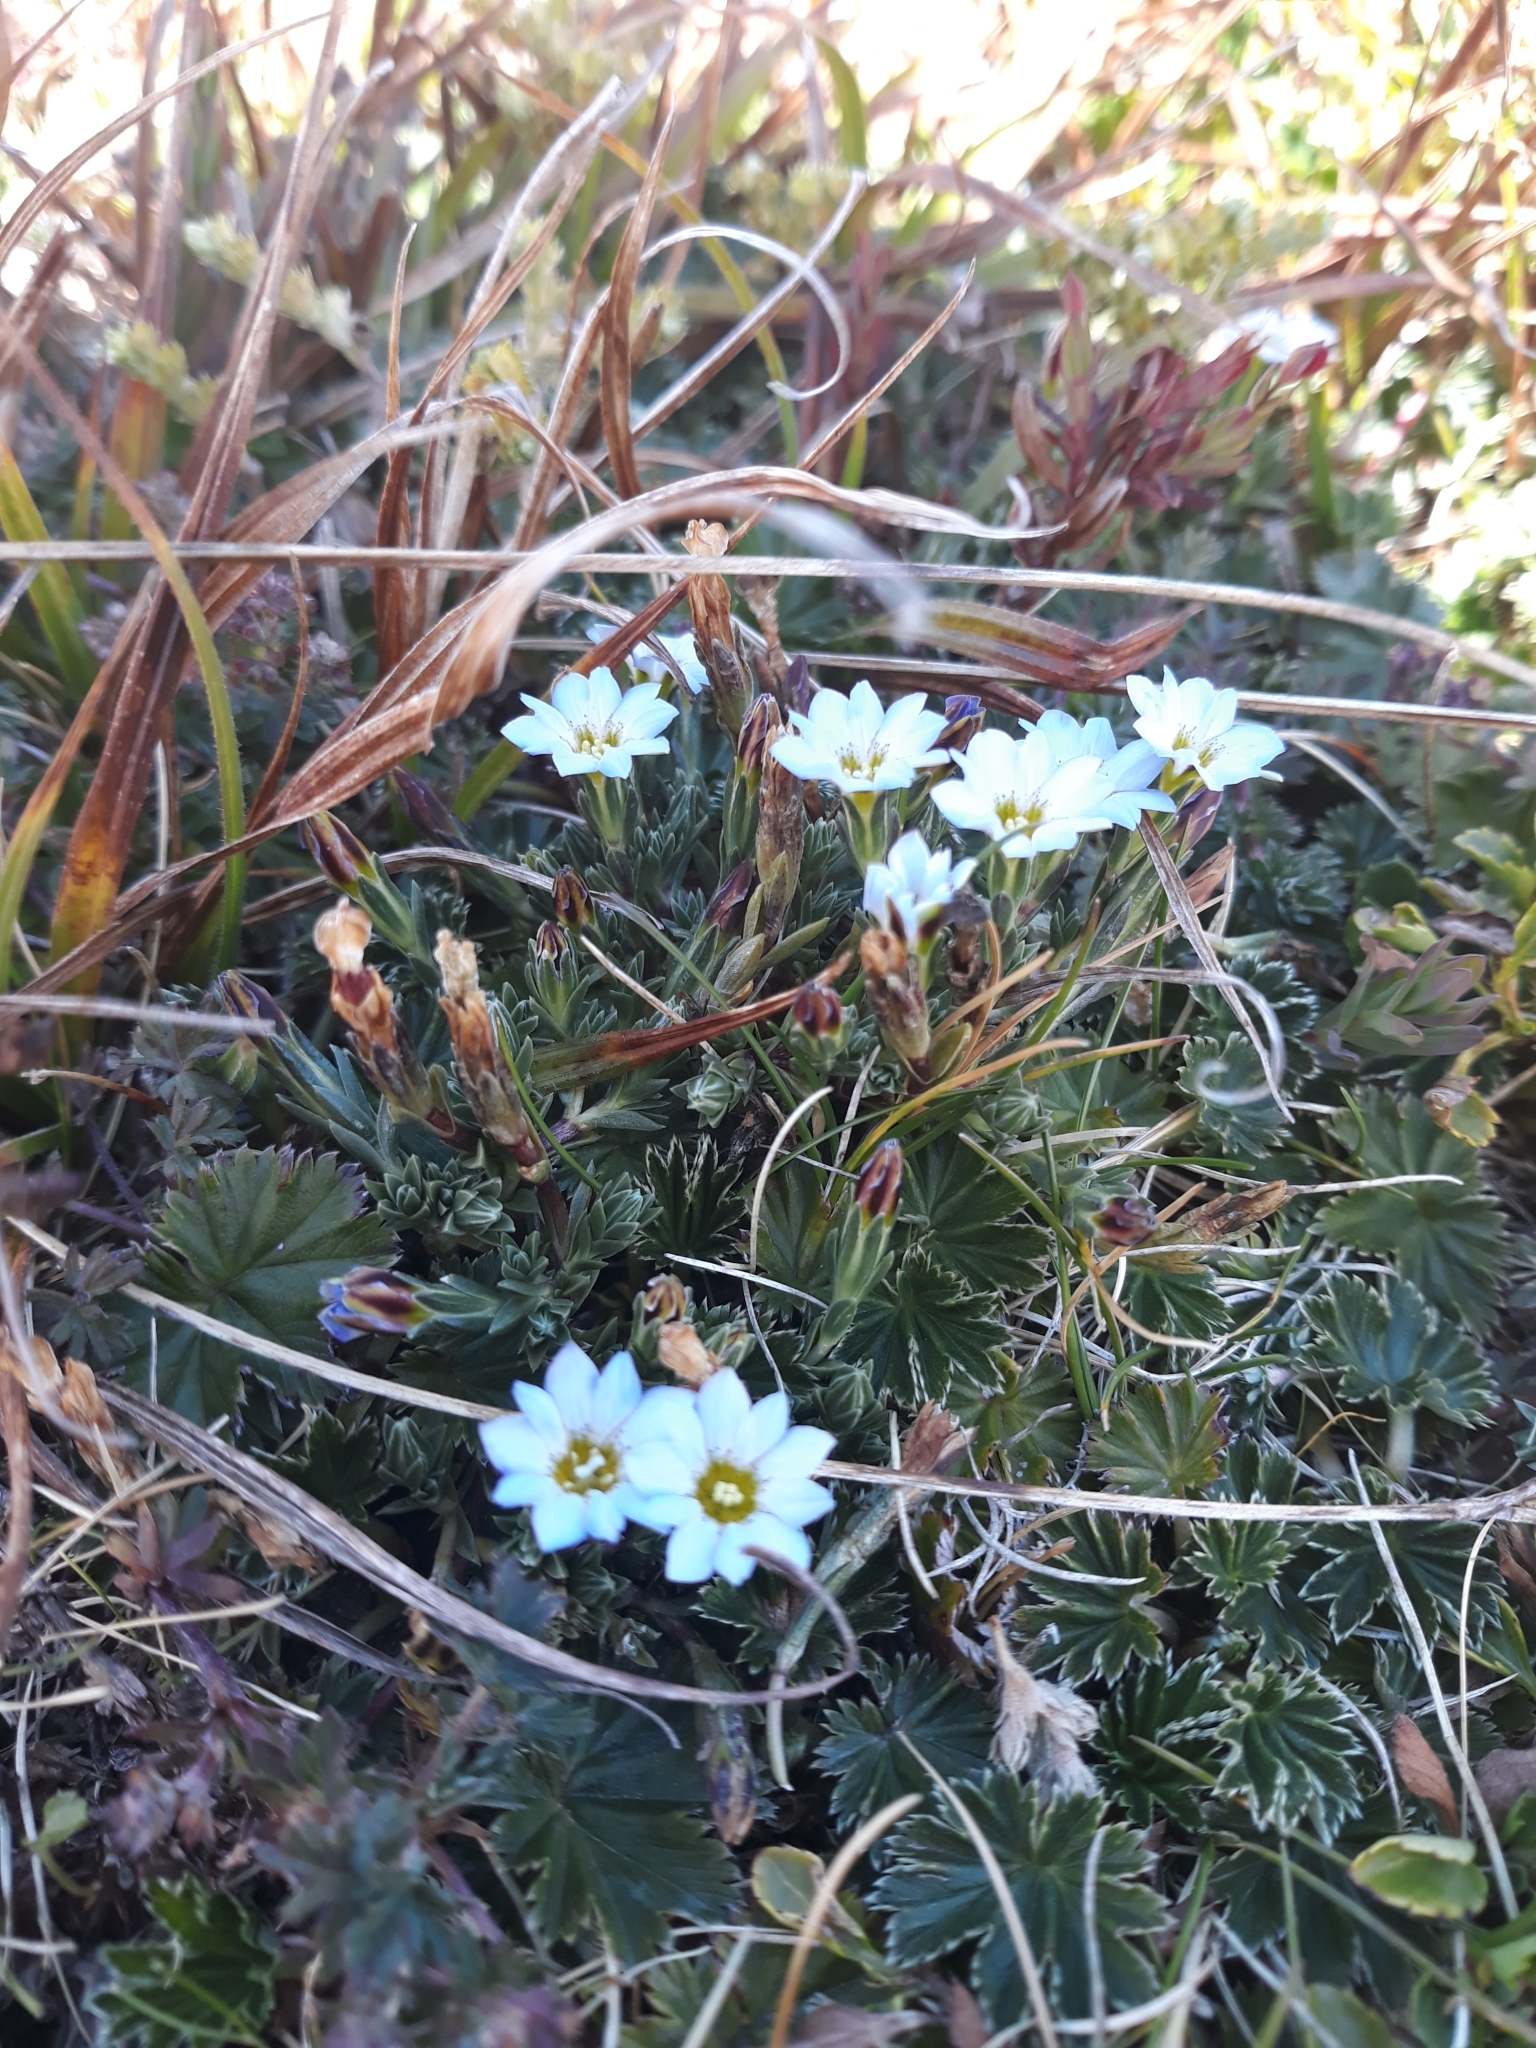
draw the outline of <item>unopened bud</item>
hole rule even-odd
[[[428,783],[402,768],[397,768],[393,774],[393,781],[402,806],[413,826],[427,839],[438,844],[466,848],[471,844],[470,837],[461,823]]]
[[[945,724],[933,745],[936,750],[953,750],[963,752],[971,740],[981,729],[984,717],[983,708],[978,698],[970,695],[948,696],[945,701]]]
[[[372,1335],[407,1335],[432,1319],[429,1311],[422,1306],[411,1281],[386,1269],[358,1267],[339,1278],[321,1280],[318,1290],[324,1303],[318,1318],[330,1336],[341,1342]]]
[[[532,943],[535,959],[558,965],[564,956],[568,945],[566,937],[560,926],[551,920],[545,920],[540,923],[533,937]]]
[[[712,897],[704,913],[704,922],[707,927],[725,933],[736,933],[741,930],[746,905],[755,885],[755,873],[751,860],[743,860],[730,872]]]
[[[271,995],[255,981],[237,970],[229,970],[217,977],[213,992],[222,1010],[228,1015],[266,1023],[278,1031],[289,1030],[289,1019]]]
[[[351,830],[327,812],[322,811],[303,821],[300,828],[301,839],[312,860],[335,886],[350,893],[363,878],[377,872],[373,856]]]
[[[808,663],[805,654],[799,654],[790,662],[780,685],[781,701],[785,712],[809,712],[812,692]]]
[[[683,1284],[675,1274],[663,1274],[654,1279],[647,1288],[642,1303],[642,1311],[647,1322],[669,1322],[686,1318],[688,1313],[688,1296]]]
[[[578,930],[593,923],[595,915],[591,893],[573,868],[563,865],[554,876],[552,899],[554,915],[559,924],[571,930]]]
[[[457,1073],[466,1102],[482,1130],[511,1155],[525,1180],[536,1183],[548,1178],[549,1167],[543,1144],[528,1122],[516,1081],[478,981],[477,957],[474,945],[440,929],[434,950],[445,991],[439,1002],[447,1020]]]
[[[1109,1243],[1130,1246],[1140,1243],[1157,1227],[1158,1212],[1151,1202],[1138,1195],[1113,1198],[1104,1208],[1090,1219],[1097,1236]]]
[[[760,694],[752,702],[742,726],[737,745],[737,760],[742,771],[752,775],[761,774],[766,749],[783,732],[783,722],[777,702],[770,695]]]
[[[794,1025],[809,1038],[820,1040],[835,1038],[841,1035],[844,1025],[843,1005],[836,991],[814,981],[801,986],[795,997],[791,1011]]]
[[[756,865],[762,886],[762,909],[759,925],[766,950],[777,943],[799,879],[804,846],[806,819],[802,781],[775,759],[770,748],[763,758],[758,796],[758,818],[755,849]],[[775,706],[774,725],[779,723]]]
[[[901,1144],[892,1138],[883,1142],[873,1154],[860,1175],[856,1187],[855,1197],[860,1216],[865,1225],[881,1224],[888,1227],[894,1219],[903,1178],[904,1160]]]
[[[1222,800],[1222,790],[1202,787],[1179,810],[1177,822],[1179,837],[1178,857],[1182,860],[1206,834],[1214,822]]]
[[[861,936],[860,959],[865,981],[865,996],[888,1046],[910,1067],[920,1072],[927,1057],[931,1036],[926,998],[913,978],[908,952],[901,939],[878,926],[869,927]]]
[[[392,993],[377,970],[367,965],[364,956],[371,933],[371,920],[360,907],[344,899],[317,920],[313,942],[332,969],[331,1004],[338,1017],[351,1028],[358,1057],[377,1086],[396,1108],[432,1126],[444,1136],[453,1136],[456,1127],[445,1109],[435,1100],[420,1054],[397,1018]]]

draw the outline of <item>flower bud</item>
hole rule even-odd
[[[860,1216],[866,1226],[879,1222],[888,1228],[895,1217],[903,1177],[904,1161],[901,1143],[892,1139],[885,1141],[876,1149],[860,1175],[856,1186],[855,1197]]]
[[[662,1274],[651,1282],[643,1296],[642,1313],[647,1322],[668,1322],[687,1318],[689,1304],[686,1290],[678,1277],[672,1274]]]
[[[469,833],[428,783],[402,768],[393,771],[393,782],[403,808],[412,825],[428,840],[437,844],[468,848],[472,844]]]
[[[686,590],[698,655],[711,680],[717,719],[723,731],[734,741],[744,719],[751,688],[737,651],[729,585],[719,575],[700,575],[687,578]],[[687,552],[694,557],[719,558],[727,552],[730,539],[724,525],[694,519],[686,528],[684,542]]]
[[[435,1099],[420,1054],[397,1020],[392,993],[377,970],[365,964],[364,954],[373,929],[366,911],[344,899],[318,919],[314,931],[314,944],[332,968],[331,1001],[333,1010],[352,1031],[356,1053],[375,1084],[397,1109],[426,1123],[447,1137],[455,1133],[454,1121]]]
[[[806,816],[800,779],[775,760],[770,747],[783,726],[776,705],[767,699],[773,711],[767,747],[763,758],[758,796],[758,818],[755,849],[756,866],[761,882],[762,903],[759,924],[766,950],[777,943],[798,883],[804,847]]]
[[[1206,834],[1214,822],[1222,800],[1223,790],[1199,786],[1193,795],[1179,810],[1176,826],[1179,832],[1178,859],[1185,857]]]
[[[860,960],[864,975],[866,999],[888,1047],[921,1077],[931,1040],[926,999],[914,980],[906,946],[899,938],[876,925],[865,930],[860,940]]]
[[[350,894],[362,878],[377,872],[373,856],[349,828],[323,810],[303,821],[300,827],[301,840],[312,860],[335,886]]]
[[[766,749],[783,730],[783,722],[775,699],[764,693],[754,698],[742,726],[737,743],[737,761],[741,770],[750,775],[760,775]]]
[[[785,712],[809,712],[812,694],[807,656],[799,653],[789,664],[780,686],[781,701]]]
[[[341,1343],[369,1335],[408,1335],[432,1319],[430,1313],[420,1302],[411,1281],[387,1269],[357,1267],[341,1277],[322,1280],[318,1288],[324,1304],[318,1318],[329,1335]]]
[[[543,920],[534,934],[532,942],[535,959],[559,966],[569,944],[560,926],[551,920]]]
[[[561,866],[554,878],[552,900],[554,915],[559,924],[570,930],[579,930],[595,922],[595,914],[592,897],[581,877],[570,866]]]
[[[707,927],[725,933],[735,933],[741,930],[746,905],[755,884],[755,873],[751,860],[744,860],[738,864],[724,880],[711,899],[704,913],[704,922]]]
[[[1102,1210],[1090,1218],[1096,1235],[1105,1242],[1129,1247],[1141,1243],[1157,1226],[1158,1212],[1151,1202],[1138,1195],[1115,1197]]]
[[[271,995],[255,981],[237,970],[228,970],[219,976],[214,984],[214,995],[225,1014],[271,1025],[275,1031],[286,1031],[290,1028],[289,1019]]]
[[[809,1038],[817,1040],[835,1039],[841,1036],[844,1028],[843,1005],[836,991],[819,983],[811,982],[802,986],[795,996],[791,1011],[793,1024]]]
[[[549,1164],[543,1145],[527,1118],[516,1081],[479,984],[476,952],[473,944],[440,929],[434,949],[445,989],[439,1003],[447,1019],[457,1072],[466,1102],[482,1130],[513,1157],[524,1180],[535,1183],[548,1178]]]
[[[981,729],[984,717],[983,708],[978,697],[968,695],[948,696],[945,701],[945,725],[933,743],[934,748],[963,752],[971,740]]]

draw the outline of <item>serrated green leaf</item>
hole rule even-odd
[[[151,1881],[145,1888],[145,1900],[172,1940],[109,1946],[99,1952],[106,1979],[94,1988],[87,2003],[102,2025],[97,2038],[105,2048],[186,2048],[189,2043],[239,2043],[261,2048],[261,2030],[272,2006],[276,1941],[233,1897],[209,1891],[197,1878],[187,1877],[174,1885]]]
[[[1105,1474],[1121,1490],[1145,1495],[1182,1497],[1203,1492],[1215,1481],[1227,1433],[1221,1423],[1222,1389],[1187,1379],[1168,1385],[1144,1383],[1134,1388],[1113,1411],[1108,1425],[1089,1449],[1089,1466]]]
[[[872,1661],[867,1673],[875,1698],[861,1701],[839,1700],[824,1713],[826,1735],[817,1754],[818,1768],[837,1781],[832,1795],[832,1811],[841,1824],[857,1824],[903,1793],[925,1791],[929,1780],[900,1738],[905,1734],[946,1778],[970,1777],[985,1768],[995,1719],[989,1700],[925,1657]]]
[[[1180,1087],[1199,1108],[1199,1128],[1210,1133],[1223,1153],[1246,1160],[1262,1157],[1281,1123],[1281,1110],[1265,1089],[1264,1069],[1256,1050],[1244,1032],[1234,1030],[1222,1037],[1204,1036],[1193,1038],[1184,1049]],[[1239,1102],[1225,1101],[1228,1096],[1252,1097]]]
[[[1463,1579],[1474,1532],[1454,1525],[1395,1523],[1382,1526],[1382,1534],[1419,1620],[1431,1639],[1443,1628],[1458,1629]],[[1327,1547],[1333,1554],[1309,1577],[1301,1591],[1307,1601],[1325,1604],[1329,1628],[1340,1639],[1352,1634],[1383,1607],[1396,1614],[1392,1585],[1371,1529],[1350,1525],[1330,1532]],[[1469,1613],[1469,1642],[1478,1645],[1485,1621],[1495,1616],[1492,1572],[1481,1557],[1474,1575]]]
[[[1066,1566],[1085,1581],[1079,1586],[1057,1578],[1047,1582],[1049,1590],[1038,1607],[1025,1612],[1026,1624],[1048,1650],[1054,1647],[1065,1675],[1076,1681],[1095,1674],[1113,1682],[1133,1659],[1156,1659],[1162,1650],[1156,1621],[1148,1606],[1165,1584],[1165,1576],[1151,1561],[1146,1529],[1126,1526],[1119,1518],[1073,1518],[1065,1524],[1074,1541]],[[1089,1583],[1091,1579],[1123,1583]]]
[[[1130,1827],[1104,1823],[1104,1801],[1088,1793],[1063,1794],[1043,1804],[1035,1787],[1024,1788],[1012,1774],[993,1772],[955,1789],[983,1830],[996,1855],[1058,2009],[1076,2016],[1089,2011],[1090,1992],[1083,1909],[1084,1873],[1094,1835],[1103,1830],[1094,1915],[1105,1988],[1112,2006],[1128,2006],[1149,1997],[1157,1979],[1137,1939],[1156,1932],[1164,1922],[1163,1902],[1141,1879],[1149,1864],[1146,1849]],[[873,1902],[888,1914],[888,1951],[893,1961],[910,1966],[936,1959],[977,1940],[970,1978],[994,2026],[1012,2023],[1024,2005],[1025,1989],[991,1883],[962,1824],[946,1804],[942,1810],[915,1814],[892,1833],[890,1861],[873,1894]]]
[[[1386,1903],[1415,1916],[1460,1919],[1478,1914],[1487,1902],[1488,1880],[1477,1866],[1475,1845],[1469,1840],[1430,1834],[1410,1833],[1385,1837],[1355,1857],[1348,1867],[1351,1879]]]
[[[320,1281],[387,1258],[392,1242],[376,1218],[364,1212],[361,1176],[333,1155],[296,1154],[288,1150],[225,1152],[200,1169],[190,1187],[170,1194],[157,1224],[157,1243],[146,1261],[146,1279],[153,1288],[236,1327],[316,1355],[324,1355],[324,1337],[318,1321]],[[160,1401],[200,1424],[238,1405],[241,1365],[254,1362],[230,1346],[161,1320],[155,1386]],[[129,1381],[147,1392],[150,1362],[146,1345],[129,1365]],[[286,1391],[296,1380],[281,1367],[263,1363],[253,1368]]]
[[[1139,1826],[1150,1826],[1160,1811],[1167,1811],[1184,1827],[1198,1828],[1202,1788],[1196,1776],[1156,1754],[1149,1744],[1185,1759],[1199,1772],[1207,1769],[1212,1732],[1227,1712],[1227,1702],[1218,1682],[1220,1672],[1212,1659],[1195,1657],[1175,1669],[1169,1657],[1132,1666],[1110,1691],[1101,1709],[1093,1744],[1102,1780]]]
[[[1366,1178],[1435,1174],[1451,1177],[1404,1187],[1371,1189],[1337,1198],[1322,1210],[1318,1225],[1328,1240],[1388,1256],[1433,1304],[1481,1333],[1494,1318],[1505,1251],[1504,1226],[1496,1203],[1477,1188],[1477,1152],[1437,1126],[1416,1097],[1396,1101],[1384,1091],[1373,1089],[1358,1099],[1362,1130],[1358,1161]]]
[[[903,1406],[915,1407],[927,1400],[943,1401],[956,1377],[985,1392],[1001,1385],[1002,1373],[992,1354],[1008,1345],[1009,1333],[992,1298],[973,1295],[921,1248],[910,1251],[886,1282],[861,1302],[840,1348],[846,1358],[869,1363],[875,1387]]]
[[[1492,1394],[1492,1380],[1475,1346],[1462,1331],[1447,1329],[1421,1293],[1409,1282],[1392,1279],[1382,1291],[1351,1275],[1339,1275],[1303,1305],[1306,1318],[1321,1341],[1321,1359],[1340,1374],[1340,1392],[1346,1401],[1377,1401],[1394,1410],[1425,1406],[1447,1420],[1465,1425],[1483,1417]]]
[[[1045,1240],[1042,1231],[1019,1219],[1023,1201],[1016,1186],[951,1134],[907,1156],[902,1187],[899,1223],[914,1225],[914,1242],[921,1242],[938,1261],[978,1290],[1030,1287],[1039,1283],[1044,1264]]]
[[[1346,1709],[1309,1674],[1290,1674],[1272,1666],[1255,1666],[1247,1677],[1228,1687],[1229,1712],[1217,1732],[1227,1751],[1218,1779],[1221,1789],[1245,1795],[1255,1821],[1287,1831],[1308,1822],[1325,1841],[1330,1840],[1347,1817],[1359,1809],[1360,1790],[1355,1762],[1361,1748],[1358,1732]]]

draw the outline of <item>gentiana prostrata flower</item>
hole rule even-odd
[[[697,695],[706,687],[708,676],[696,652],[693,634],[689,631],[672,635],[659,633],[650,637],[666,651],[691,694]],[[661,685],[674,673],[674,668],[646,641],[641,641],[626,658],[638,681]],[[615,629],[609,622],[594,620],[589,623],[586,630],[588,639],[596,645],[610,637]]]
[[[1238,699],[1235,689],[1216,690],[1207,678],[1177,679],[1167,667],[1160,685],[1141,675],[1127,677],[1127,692],[1139,714],[1135,730],[1163,757],[1171,761],[1175,774],[1193,771],[1208,789],[1219,790],[1264,772],[1268,763],[1284,751],[1284,742],[1269,726],[1237,721]]]
[[[948,849],[931,850],[921,833],[914,830],[901,835],[883,862],[872,863],[865,875],[863,906],[866,912],[909,945],[930,944],[944,921],[944,914],[975,868],[975,859],[954,862]]]
[[[617,1352],[602,1370],[576,1344],[568,1342],[557,1352],[546,1370],[543,1387],[520,1381],[512,1389],[518,1412],[479,1425],[485,1455],[501,1474],[491,1497],[497,1506],[530,1508],[534,1537],[546,1552],[566,1548],[587,1538],[615,1542],[635,1512],[636,1495],[629,1472],[633,1441],[646,1398],[629,1352]]]
[[[999,845],[1005,858],[1018,859],[1044,852],[1070,851],[1085,833],[1107,828],[1116,822],[1098,756],[1086,753],[1060,761],[1048,736],[1034,729],[1018,739],[991,729],[976,735],[963,754],[953,756],[963,779],[948,778],[932,790],[932,802],[958,828],[982,832]]]
[[[787,1396],[778,1391],[754,1403],[736,1372],[727,1367],[712,1374],[695,1396],[678,1389],[657,1389],[648,1396],[641,1439],[627,1457],[626,1474],[640,1497],[633,1518],[668,1533],[665,1573],[676,1583],[697,1584],[717,1573],[735,1586],[744,1583],[754,1569],[753,1547],[808,1570],[812,1551],[804,1528],[831,1510],[833,1495],[810,1477],[836,1441],[827,1431],[792,1424]]]
[[[636,755],[666,755],[669,743],[661,736],[677,715],[676,707],[661,700],[659,684],[646,682],[623,691],[608,669],[598,668],[588,677],[570,671],[555,682],[548,702],[524,692],[522,700],[530,710],[502,727],[504,737],[530,754],[547,754],[563,776],[602,775],[615,779],[630,776]]]
[[[778,762],[801,780],[834,784],[843,794],[856,797],[909,787],[922,770],[942,764],[945,755],[933,747],[946,722],[942,713],[928,710],[923,696],[902,696],[887,710],[868,681],[860,680],[847,697],[824,688],[815,695],[808,712],[790,711],[794,731],[773,742],[772,753]]]

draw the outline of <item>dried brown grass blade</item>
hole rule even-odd
[[[445,1633],[485,1643],[567,1684],[626,1697],[706,1706],[767,1704],[768,1692],[710,1691],[595,1665],[516,1630],[416,1572],[293,1483],[190,1422],[117,1386],[100,1389],[109,1406],[138,1432],[194,1469],[204,1471],[250,1508],[289,1527],[305,1547],[364,1578]],[[855,1674],[859,1667],[858,1643],[835,1601],[810,1578],[778,1562],[773,1566],[819,1602],[837,1627],[845,1650],[842,1665],[824,1678],[785,1688],[779,1698],[815,1698]]]
[[[615,258],[610,279],[604,329],[600,390],[603,426],[615,488],[621,498],[637,498],[642,490],[635,461],[630,412],[632,384],[631,321],[635,288],[674,125],[674,114],[668,110]]]

